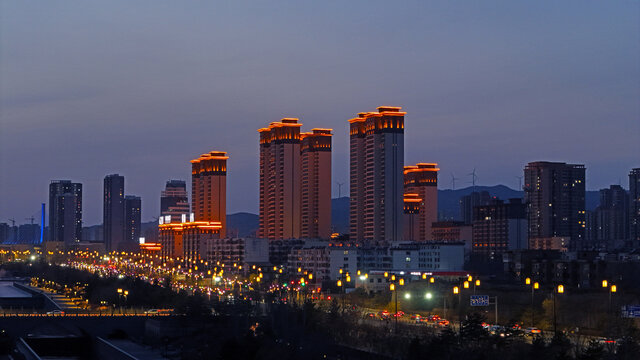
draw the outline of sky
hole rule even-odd
[[[517,189],[526,162],[544,160],[586,164],[589,191],[620,183],[628,188],[628,170],[640,166],[640,3],[636,1],[352,1],[65,1],[0,1],[0,222],[26,223],[30,216],[39,217],[40,204],[48,201],[48,183],[58,178],[84,183],[84,225],[95,225],[102,221],[102,182],[105,175],[115,173],[125,176],[125,193],[142,197],[144,222],[158,215],[160,192],[168,179],[190,180],[190,160],[212,150],[228,151],[228,213],[258,211],[258,129],[284,117],[299,117],[305,131],[314,127],[333,128],[333,197],[338,197],[338,183],[344,183],[342,195],[348,194],[348,120],[359,112],[372,111],[379,105],[402,106],[405,111],[405,163],[437,162],[440,168],[439,189],[451,188],[452,174],[458,188],[469,185],[475,167],[479,185],[503,184]]]

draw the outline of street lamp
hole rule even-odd
[[[554,327],[554,334],[557,333],[557,325],[556,306],[556,291],[559,295],[560,294],[564,293],[564,287],[561,283],[554,289],[553,294],[553,307]]]

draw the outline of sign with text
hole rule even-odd
[[[489,306],[489,296],[487,295],[471,295],[470,298],[470,306]]]
[[[625,305],[627,306],[622,306],[621,311],[621,316],[624,318],[640,318],[640,305]]]

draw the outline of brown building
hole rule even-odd
[[[436,163],[419,163],[413,166],[404,166],[404,181],[405,205],[408,194],[416,194],[420,201],[416,204],[419,208],[410,215],[405,210],[404,239],[414,241],[424,241],[432,239],[432,223],[437,222],[438,218],[437,213],[437,181],[438,169]]]
[[[226,236],[226,179],[227,163],[228,157],[226,152],[218,151],[211,151],[210,153],[201,155],[198,159],[191,160],[192,168],[192,209],[195,221],[220,222],[222,227],[220,231],[220,236]]]
[[[314,129],[309,133],[300,133],[301,125],[296,118],[284,118],[279,122],[272,122],[268,128],[259,128],[260,138],[260,178],[259,237],[274,240],[306,238],[329,238],[331,230],[331,129]]]
[[[301,238],[309,238],[328,239],[331,235],[331,146],[332,140],[331,129],[316,129],[309,133],[301,133],[301,153],[300,157],[301,167]]]
[[[453,243],[464,242],[465,246],[465,251],[471,251],[473,231],[472,225],[468,225],[460,221],[443,221],[439,222],[432,223],[432,241],[436,242]]]
[[[406,113],[399,107],[382,106],[377,108],[377,112],[358,113],[358,117],[349,120],[350,126],[350,238],[355,241],[371,243],[397,241],[402,240],[404,220],[403,184],[404,148],[404,117]]]
[[[206,253],[206,242],[210,239],[220,238],[222,226],[221,222],[195,221],[196,222],[175,223],[159,224],[159,240],[161,248],[161,254],[164,259],[181,257],[189,261],[199,260],[204,258]]]

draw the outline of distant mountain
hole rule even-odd
[[[231,237],[231,235],[240,237],[255,236],[256,233],[259,227],[259,216],[255,214],[243,212],[232,214],[228,214],[226,219],[227,221],[227,232]]]

